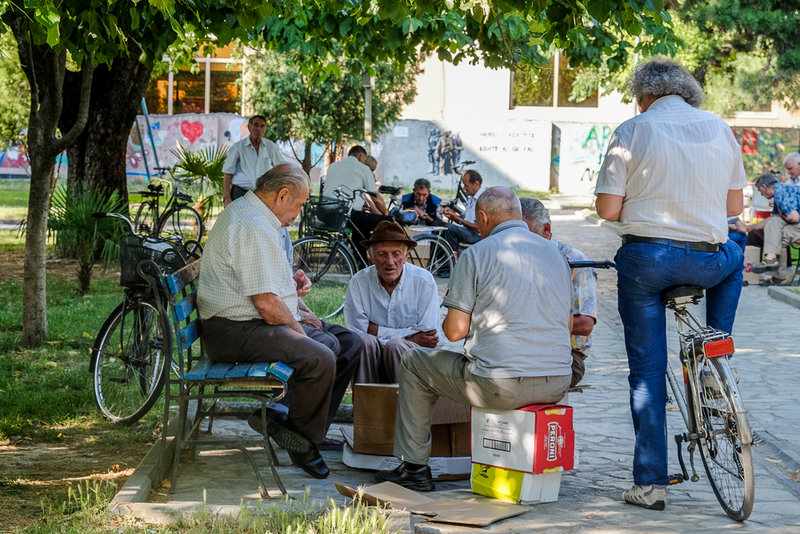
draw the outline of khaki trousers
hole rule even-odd
[[[440,349],[415,348],[405,353],[402,359],[394,441],[394,455],[402,460],[417,464],[428,464],[431,448],[431,414],[436,401],[440,395],[460,403],[482,408],[501,410],[510,410],[533,404],[545,404],[556,403],[566,394],[571,382],[571,375],[544,377],[488,378],[472,374],[473,364],[464,354]]]
[[[780,216],[772,215],[767,221],[764,231],[764,244],[763,248],[764,254],[777,254],[779,265],[774,277],[781,279],[786,279],[787,275],[787,248],[790,243],[800,238],[800,224],[794,224],[786,223]]]

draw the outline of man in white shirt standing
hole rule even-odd
[[[635,437],[632,488],[622,494],[625,502],[651,509],[664,510],[666,502],[666,485],[669,481],[665,414],[667,353],[665,308],[659,293],[673,285],[697,285],[706,289],[706,325],[731,333],[742,286],[743,254],[741,248],[728,238],[727,218],[743,212],[743,187],[747,184],[740,147],[730,128],[720,117],[698,109],[705,96],[699,84],[683,66],[667,58],[655,58],[638,66],[628,84],[641,114],[622,123],[612,135],[598,178],[595,192],[597,212],[603,219],[621,222],[622,244],[615,257],[618,274],[618,310],[623,323],[629,369],[630,401]]]
[[[266,119],[260,115],[255,115],[248,120],[249,137],[240,140],[232,145],[223,167],[223,199],[225,207],[232,201],[244,195],[247,191],[255,189],[256,179],[275,166],[281,163],[285,163],[285,159],[275,143],[263,137],[266,129]]]
[[[373,265],[358,272],[351,281],[346,297],[344,311],[346,324],[349,329],[360,334],[363,345],[358,368],[354,380],[358,383],[397,383],[402,355],[411,348],[422,347],[432,348],[438,345],[439,304],[437,286],[430,272],[422,268],[406,262],[409,249],[416,246],[416,242],[408,238],[401,226],[395,222],[383,221],[377,225],[370,239],[361,243],[369,252]]]
[[[442,208],[442,214],[454,222],[447,223],[447,229],[442,234],[454,251],[458,251],[459,243],[473,244],[478,242],[481,238],[477,228],[475,206],[477,201],[483,193],[482,178],[478,171],[468,170],[462,176],[463,187],[468,196],[463,215],[448,207]]]

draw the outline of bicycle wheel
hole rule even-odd
[[[441,237],[428,234],[423,234],[412,238],[417,242],[417,246],[410,251],[409,257],[409,261],[413,264],[424,268],[433,274],[435,279],[441,279],[448,278],[454,266],[455,256],[448,242]]]
[[[743,521],[749,517],[754,503],[754,478],[749,427],[734,378],[727,361],[721,358],[703,361],[698,375],[700,411],[701,419],[698,423],[698,429],[705,430],[705,438],[700,441],[700,451],[704,466],[715,495],[727,515],[734,520]]]
[[[190,206],[186,205],[179,205],[171,208],[160,218],[158,228],[158,235],[161,237],[168,237],[178,235],[182,236],[184,240],[193,240],[199,242],[203,234],[204,229],[201,217],[197,211]]]
[[[346,292],[351,279],[356,271],[355,264],[349,251],[341,242],[309,236],[296,241],[293,245],[293,268],[303,270],[311,281],[313,285],[310,293],[304,297],[304,302],[317,316],[323,319],[329,318],[341,312],[343,308]]]
[[[97,336],[92,353],[90,368],[93,373],[95,401],[100,411],[111,420],[118,423],[133,423],[147,413],[157,400],[165,383],[165,364],[171,352],[171,335],[166,318],[152,303],[140,300],[132,300],[119,305],[108,318]]]
[[[134,218],[134,225],[137,231],[143,235],[152,236],[156,235],[156,212],[154,203],[151,201],[143,201],[140,205]]]

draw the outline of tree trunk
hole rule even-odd
[[[67,149],[69,167],[68,182],[71,188],[75,183],[86,182],[98,190],[103,189],[109,194],[115,190],[119,192],[121,198],[127,201],[126,150],[128,138],[136,117],[141,111],[141,100],[150,78],[152,67],[143,65],[138,61],[138,53],[132,43],[128,55],[116,57],[112,66],[98,66],[94,71],[89,108],[89,117],[86,127],[75,143]],[[81,86],[79,73],[68,72],[65,80],[64,95],[64,112],[59,124],[70,124],[77,109],[75,95]]]
[[[312,166],[311,157],[312,141],[306,139],[305,143],[303,160],[301,162],[303,170],[310,175],[311,170]]]
[[[66,65],[66,52],[58,54],[45,45],[33,45],[27,27],[28,21],[22,13],[9,20],[18,48],[21,66],[29,81],[31,92],[31,104],[28,133],[28,145],[31,162],[31,180],[26,229],[26,241],[24,267],[22,344],[26,347],[39,347],[46,341],[48,333],[46,313],[46,247],[47,227],[56,156],[74,140],[86,121],[92,72],[90,56],[84,63],[78,100],[84,104],[77,106],[74,124],[62,129],[63,137],[57,137],[57,127],[62,109],[62,90]]]
[[[78,286],[77,291],[78,295],[85,295],[90,291],[91,283],[91,278],[93,267],[93,263],[89,262],[90,263],[79,263],[77,275]]]

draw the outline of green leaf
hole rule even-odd
[[[343,37],[349,35],[353,25],[353,19],[349,17],[346,17],[339,22],[339,34]]]

